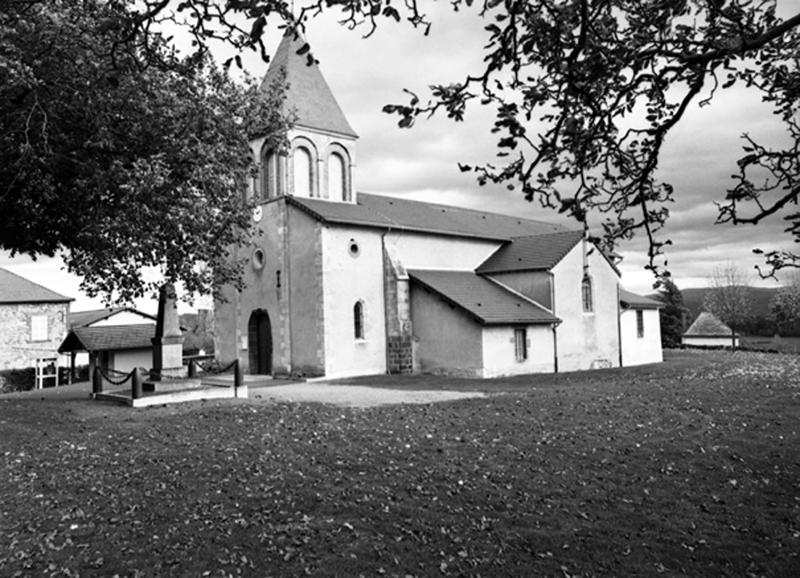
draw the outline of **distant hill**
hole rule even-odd
[[[781,287],[751,287],[747,289],[750,296],[750,307],[754,320],[744,333],[756,335],[772,335],[776,332],[774,324],[769,318],[770,304]],[[707,293],[714,290],[711,288],[687,288],[681,290],[683,296],[684,304],[689,309],[689,317],[687,323],[691,324],[704,309],[703,304]]]

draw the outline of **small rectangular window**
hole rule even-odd
[[[31,341],[48,341],[48,319],[47,315],[35,315],[30,317],[30,329]]]
[[[527,346],[527,332],[525,328],[514,328],[515,357],[517,361],[525,361],[528,355]]]
[[[644,338],[644,325],[643,310],[636,310],[637,336],[639,338]]]

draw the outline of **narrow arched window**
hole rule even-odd
[[[353,309],[354,327],[354,335],[355,339],[365,339],[364,324],[364,320],[363,301],[357,301],[354,305]]]
[[[328,162],[328,188],[330,200],[341,201],[347,200],[345,189],[345,165],[344,160],[340,154],[336,153],[332,153],[329,157]]]
[[[582,303],[584,312],[593,312],[593,306],[592,283],[590,275],[584,275],[582,282]]]
[[[265,154],[263,161],[263,185],[261,193],[261,198],[266,199],[277,197],[278,185],[278,157],[274,150],[270,150]]]
[[[293,154],[294,174],[294,195],[309,197],[312,195],[312,159],[311,154],[306,147],[296,147]]]

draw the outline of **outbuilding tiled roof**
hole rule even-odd
[[[261,85],[263,91],[281,80],[281,71],[285,71],[285,80],[288,85],[286,90],[285,111],[295,114],[294,124],[302,127],[327,131],[354,138],[358,137],[350,125],[320,71],[319,66],[308,51],[303,54],[297,54],[307,44],[301,36],[288,32],[280,42]]]
[[[731,337],[731,328],[720,320],[710,312],[704,311],[696,319],[683,335],[685,336],[704,337]]]
[[[630,309],[656,309],[663,308],[664,304],[659,301],[633,293],[624,289],[620,288],[619,295],[620,304],[625,308]]]
[[[155,324],[144,324],[138,325],[101,326],[97,327],[74,327],[69,333],[59,348],[60,353],[75,351],[102,351],[140,349],[152,347],[151,339],[155,336]]]
[[[69,319],[71,328],[91,325],[99,321],[107,319],[112,316],[122,312],[131,312],[156,321],[156,317],[129,307],[113,307],[111,308],[74,312],[70,312]]]
[[[73,301],[74,299],[57,293],[7,270],[0,268],[0,303],[10,304],[31,303],[60,303]]]
[[[504,241],[515,237],[548,233],[565,230],[560,225],[512,216],[486,212],[439,204],[415,201],[386,196],[358,193],[357,204],[325,201],[320,199],[287,197],[288,201],[320,220],[331,223],[365,226]]]
[[[536,324],[550,324],[559,322],[558,318],[544,309],[509,291],[497,284],[471,271],[425,270],[409,270],[408,274],[415,281],[436,293],[446,301],[466,311],[483,324],[488,325],[525,323]]]
[[[483,274],[517,271],[546,270],[552,269],[570,250],[582,240],[584,233],[580,230],[569,230],[515,238],[500,248],[478,267],[476,271]]]

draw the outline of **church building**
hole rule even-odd
[[[298,54],[305,41],[287,34],[279,46],[261,86],[287,81],[286,105],[295,114],[286,149],[277,150],[263,137],[250,142],[259,174],[249,192],[256,204],[253,215],[259,229],[246,253],[245,289],[225,289],[226,301],[216,303],[216,350],[218,359],[241,358],[247,373],[337,377],[388,373],[432,372],[480,377],[612,367],[662,361],[656,302],[621,291],[619,269],[579,231],[540,221],[449,206],[356,192],[356,135],[315,63],[308,65],[308,54]]]

